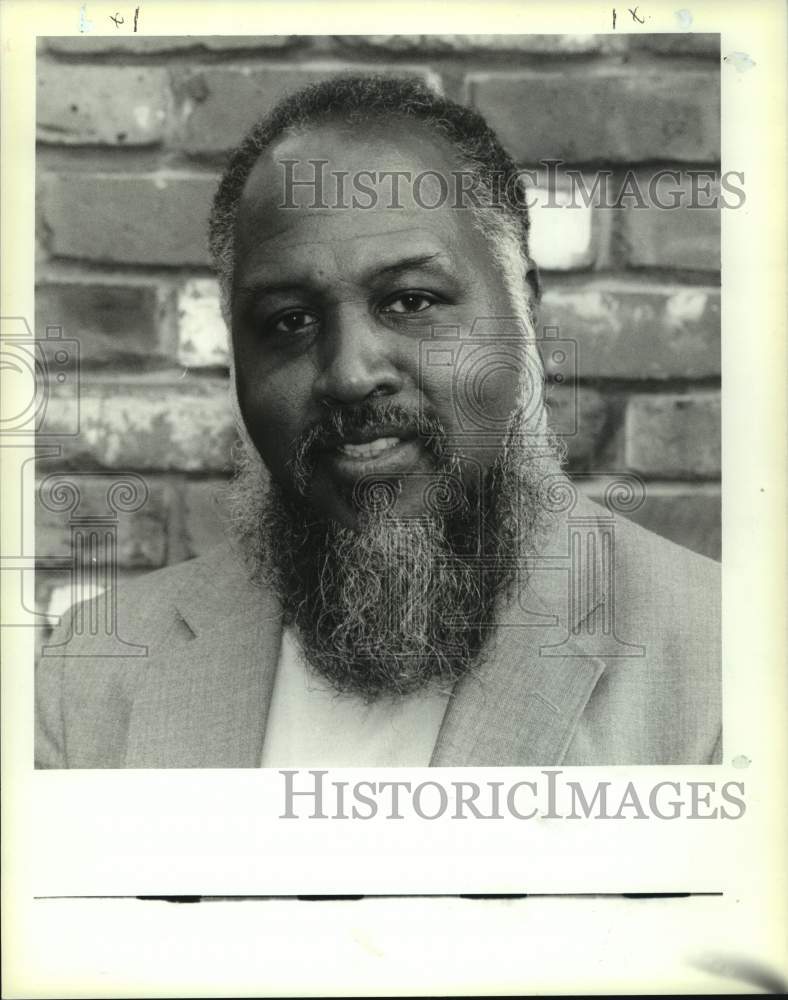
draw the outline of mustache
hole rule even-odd
[[[400,435],[404,438],[420,438],[423,446],[437,462],[445,455],[447,448],[447,431],[438,417],[411,409],[394,402],[384,403],[366,401],[356,406],[332,409],[302,432],[293,443],[293,456],[288,462],[295,487],[300,494],[305,495],[317,460],[321,451],[337,447],[359,433],[381,430],[381,436]]]

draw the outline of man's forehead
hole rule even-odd
[[[284,284],[309,284],[321,278],[343,282],[365,282],[387,273],[401,273],[418,268],[427,272],[453,274],[457,266],[457,257],[449,240],[437,239],[435,233],[413,228],[403,228],[393,233],[389,231],[355,234],[348,240],[295,241],[294,234],[287,234],[288,243],[280,246],[276,239],[244,253],[236,285],[236,292],[253,292],[265,286]],[[318,247],[323,250],[318,259]]]
[[[351,269],[373,260],[384,263],[387,258],[398,259],[405,251],[410,257],[433,256],[454,257],[458,251],[458,239],[451,227],[439,224],[437,220],[426,220],[437,224],[423,225],[425,219],[404,213],[390,219],[382,219],[371,213],[342,213],[330,211],[287,218],[280,228],[249,232],[239,242],[239,263],[253,267],[259,258],[270,271],[280,265],[284,268],[297,261],[308,262],[330,251],[337,260]]]
[[[340,174],[348,178],[343,183],[349,190],[354,178],[363,179],[367,185],[373,184],[372,176],[390,175],[382,179],[386,190],[391,191],[392,175],[398,172],[414,175],[428,170],[445,176],[459,167],[455,151],[446,140],[433,136],[419,123],[408,123],[396,118],[383,122],[349,123],[329,121],[285,134],[263,152],[251,172],[241,197],[241,210],[284,204],[283,194],[287,194],[289,203],[307,206],[314,204],[314,188],[298,182],[310,182],[318,173],[325,178],[325,201],[332,204],[336,190],[336,179]],[[408,185],[393,181],[405,198]],[[285,182],[290,182],[291,188],[285,192]]]
[[[332,246],[336,255],[363,261],[365,254],[382,255],[388,241],[396,255],[398,247],[411,247],[413,253],[456,254],[461,243],[470,253],[478,239],[467,209],[455,207],[450,198],[441,197],[445,177],[458,168],[445,142],[436,142],[420,128],[409,134],[399,125],[371,128],[369,134],[329,124],[282,138],[263,154],[250,175],[240,203],[236,225],[237,265],[242,272],[254,271],[265,262],[270,267],[280,254],[289,261]],[[315,176],[314,160],[325,161],[320,169],[325,183],[320,191],[308,184],[285,188],[287,177],[311,181]],[[393,194],[391,174],[397,170],[407,174]],[[374,189],[374,196],[361,194],[355,179]],[[335,178],[336,172],[346,177],[337,188]],[[416,190],[412,178],[425,173]]]

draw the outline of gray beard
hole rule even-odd
[[[440,500],[422,517],[398,517],[373,489],[354,529],[317,515],[309,497],[310,470],[301,450],[296,456],[292,482],[283,487],[269,482],[257,455],[244,446],[236,458],[236,472],[227,494],[232,533],[254,580],[271,584],[282,605],[285,623],[296,629],[310,667],[341,693],[353,694],[369,702],[385,697],[407,695],[430,686],[446,691],[482,661],[496,621],[496,606],[514,585],[525,586],[524,559],[535,552],[551,517],[543,492],[561,468],[555,442],[528,438],[524,432],[524,416],[514,414],[502,448],[480,488],[462,486],[462,458],[435,448],[436,480],[429,493]]]

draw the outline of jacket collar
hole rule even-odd
[[[260,763],[266,722],[280,650],[282,624],[280,606],[269,588],[252,586],[230,547],[223,547],[196,563],[173,596],[181,628],[190,630],[189,640],[164,644],[168,648],[152,655],[132,708],[126,763],[130,767],[256,767]],[[580,626],[607,597],[607,581],[604,572],[576,574],[572,585],[567,512],[559,516],[541,555],[532,562],[527,587],[505,604],[496,633],[481,667],[454,687],[430,763],[434,766],[544,765],[561,763],[586,704],[605,666]],[[604,509],[581,499],[571,512],[595,554],[603,551],[602,531],[611,518]]]

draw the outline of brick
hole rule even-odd
[[[73,36],[52,37],[45,39],[46,47],[50,52],[71,55],[92,55],[110,53],[137,55],[153,54],[198,49],[210,51],[259,50],[263,52],[284,49],[303,42],[303,36],[287,35],[224,36],[220,35],[204,36],[193,35],[171,36],[152,36],[136,37],[114,34],[112,35],[83,37]]]
[[[508,52],[567,55],[572,54],[591,54],[601,50],[606,36],[586,34],[538,35],[510,34],[482,35],[431,34],[427,35],[356,35],[336,36],[339,42],[354,49],[368,48],[382,52],[400,53],[407,52],[421,53],[480,54],[491,52]]]
[[[70,602],[71,584],[71,578],[68,570],[50,570],[39,567],[35,573],[35,610],[41,614],[57,616],[65,610]],[[54,624],[54,620],[50,620],[50,624]]]
[[[36,610],[48,616],[49,628],[36,630],[36,661],[38,658],[40,649],[46,642],[54,627],[59,624],[60,618],[75,602],[90,599],[103,593],[106,588],[102,585],[82,585],[76,596],[73,591],[70,576],[67,571],[54,573],[36,572]],[[140,571],[122,571],[117,574],[117,587],[141,575]],[[39,577],[43,578],[39,589]]]
[[[225,480],[213,480],[187,483],[184,491],[183,512],[183,531],[185,548],[187,557],[200,555],[212,547],[226,540],[228,536],[226,519],[223,515],[221,489]]]
[[[648,482],[646,486],[645,501],[635,510],[621,514],[636,523],[680,545],[713,559],[719,560],[721,555],[721,492],[718,485]],[[604,504],[604,485],[595,479],[587,482],[577,481],[580,489],[597,502]]]
[[[571,197],[565,192],[555,190],[551,200],[547,189],[531,186],[528,190],[531,223],[530,242],[530,252],[540,269],[563,271],[589,267],[594,263],[598,244],[592,223],[593,208],[580,205],[567,209]]]
[[[37,138],[44,142],[72,145],[147,146],[159,143],[164,138],[171,103],[166,71],[157,67],[107,66],[86,66],[45,62],[40,60],[37,72]]]
[[[645,504],[631,515],[631,519],[642,526],[687,548],[716,560],[721,559],[721,500],[719,491],[705,492],[668,488],[657,492],[649,485]]]
[[[332,76],[354,73],[381,73],[380,66],[312,65],[287,67],[255,66],[230,67],[214,66],[185,69],[174,75],[174,86],[180,110],[179,146],[190,153],[215,154],[224,152],[238,144],[248,130],[257,120],[266,115],[281,98],[307,85]],[[439,89],[439,79],[426,70],[398,65],[396,74],[420,76],[435,89]]]
[[[218,284],[214,279],[192,279],[179,290],[177,298],[178,336],[178,362],[187,367],[227,367],[229,363],[228,334],[221,312]]]
[[[137,263],[179,266],[208,264],[210,260],[207,245],[207,220],[217,180],[211,175],[169,173],[140,175],[118,174],[67,174],[46,176],[43,186],[42,211],[49,234],[49,250],[56,257],[83,259],[107,263]]]
[[[691,55],[715,57],[719,60],[720,52],[720,33],[685,32],[677,33],[665,33],[647,32],[642,34],[634,32],[626,36],[628,41],[628,48],[636,50],[643,50],[662,55],[674,56]]]
[[[589,55],[599,53],[619,55],[640,49],[664,55],[684,55],[719,56],[719,34],[693,33],[688,32],[655,34],[651,32],[641,35],[633,32],[624,34],[526,34],[466,35],[441,34],[419,35],[354,35],[334,36],[339,43],[355,50],[367,48],[385,53],[465,54],[482,55],[487,53],[510,52],[537,55]]]
[[[666,477],[699,479],[719,477],[720,471],[720,399],[718,393],[705,392],[685,395],[637,395],[630,398],[625,414],[625,462],[628,467],[645,474]]]
[[[83,383],[79,404],[79,434],[56,439],[62,444],[64,461],[71,467],[82,469],[99,468],[146,471],[222,471],[227,467],[231,445],[235,438],[233,420],[226,380],[204,380],[187,377],[174,383],[158,380],[132,383],[112,380]],[[55,388],[49,401],[47,415],[53,435],[62,427],[67,433],[72,407],[67,394]]]
[[[148,498],[139,511],[117,513],[117,559],[119,567],[132,568],[154,568],[165,564],[167,551],[167,532],[168,500],[163,484],[147,481]],[[46,502],[48,489],[42,499],[39,483],[36,493],[36,554],[38,559],[69,556],[71,552],[71,529],[70,520],[74,512],[67,510],[52,511]],[[83,475],[70,477],[65,472],[56,482],[67,481],[79,492],[79,504],[76,514],[79,518],[94,518],[110,515],[114,512],[107,502],[107,491],[118,478],[113,476]]]
[[[64,337],[75,338],[79,341],[82,366],[120,365],[129,364],[136,368],[153,366],[167,361],[166,343],[162,343],[160,331],[166,322],[167,298],[163,290],[151,283],[75,282],[47,282],[36,287],[36,335],[44,337],[47,325],[62,327]]]
[[[720,294],[718,289],[692,286],[630,285],[610,281],[547,287],[542,300],[540,326],[558,326],[559,336],[576,342],[577,376],[628,379],[706,378],[720,375]],[[550,346],[548,341],[543,352],[547,369],[551,370]]]
[[[53,627],[59,624],[61,616],[67,612],[72,605],[82,599],[91,599],[103,593],[105,588],[101,586],[86,587],[80,590],[79,595],[76,600],[70,580],[66,583],[62,583],[52,588],[49,595],[45,611]]]
[[[566,383],[560,386],[550,384],[548,392],[548,418],[550,427],[565,445],[570,468],[580,470],[589,466],[600,443],[607,417],[607,405],[602,395],[594,389]]]
[[[606,73],[575,75],[565,72],[477,73],[466,78],[469,101],[485,116],[518,163],[535,162],[544,158],[558,158],[569,162],[669,160],[701,162],[718,162],[720,155],[719,73],[707,71],[679,71],[672,67],[661,72],[624,70]]]
[[[709,195],[692,195],[692,183],[685,178],[678,186],[673,180],[663,179],[655,185],[656,202],[651,198],[648,208],[625,207],[623,216],[624,246],[629,264],[634,267],[661,267],[716,272],[720,270],[721,209],[714,204],[718,196],[718,186],[712,182]],[[665,209],[657,206],[675,204],[679,207]]]

